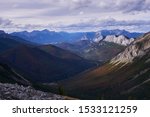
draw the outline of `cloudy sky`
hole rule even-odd
[[[125,29],[131,31],[136,31],[145,32],[150,31],[150,0],[0,0],[0,29],[9,32],[19,31],[26,30],[31,31],[37,29],[39,30],[46,29],[58,31],[96,31],[104,29]]]

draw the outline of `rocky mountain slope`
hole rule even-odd
[[[88,40],[80,40],[80,41],[70,44],[71,43],[66,43],[56,44],[56,46],[57,46],[64,49],[68,50],[86,59],[91,60],[104,62],[109,60],[119,53],[120,52],[124,50],[125,46],[120,45],[110,42],[103,41],[99,42],[95,42]]]
[[[50,31],[46,29],[45,30],[39,31],[40,30],[35,30],[31,32],[24,31],[22,32],[15,32],[10,35],[12,35],[20,37],[28,41],[29,41],[41,44],[49,44],[63,42],[74,42],[74,41],[79,39],[85,34],[83,33],[76,33],[60,32]]]
[[[150,96],[149,92],[150,88],[150,33],[147,33],[142,37],[138,39],[135,41],[130,45],[121,53],[115,57],[109,62],[100,67],[97,68],[90,71],[85,72],[71,79],[60,82],[60,84],[64,86],[65,89],[68,94],[75,97],[79,97],[85,99],[150,99]]]
[[[8,66],[9,65],[2,63],[4,64],[0,64],[0,100],[44,100],[42,99],[47,100],[67,99],[67,97],[62,96],[50,93],[47,93],[42,91],[36,90],[33,88],[33,84],[27,80],[27,79],[23,77],[14,70]]]
[[[113,35],[109,35],[108,37],[107,35],[103,41],[116,43],[117,44],[126,46],[132,43],[134,40],[133,38],[129,39],[126,37],[122,35],[117,36]]]
[[[109,35],[115,35],[120,36],[118,35],[123,35],[129,38],[136,38],[142,35],[143,33],[130,32],[123,30],[117,30],[119,29],[113,30],[103,30],[95,32],[74,32],[76,33],[60,32],[50,31],[46,29],[41,31],[35,30],[31,32],[24,31],[22,32],[15,32],[10,34],[16,36],[17,36],[22,38],[28,41],[29,41],[42,44],[54,44],[62,42],[69,43],[75,42],[80,40],[82,39],[86,39],[91,40],[95,42],[99,42],[102,39]]]
[[[145,34],[143,37],[142,37],[139,39],[134,41],[131,46],[128,47],[124,50],[126,51],[124,51],[117,56],[112,60],[112,62],[116,62],[127,63],[132,62],[135,58],[136,57],[140,57],[144,56],[147,52],[148,50],[149,52],[150,44],[150,33]]]
[[[79,56],[70,52],[54,46],[52,45],[48,45],[40,46],[37,44],[30,42],[27,41],[18,37],[7,34],[3,31],[1,31],[0,38],[0,54],[1,60],[0,58],[0,63],[9,65],[10,66],[23,76],[28,78],[32,81],[34,81],[38,82],[39,81],[44,82],[48,82],[56,80],[63,78],[67,78],[75,74],[94,66],[96,64],[89,61],[85,60]]]
[[[65,98],[64,96],[56,95],[57,94],[48,93],[33,89],[31,86],[25,86],[27,87],[20,85],[16,84],[0,83],[0,100],[64,100]]]
[[[103,40],[104,37],[102,36],[101,32],[96,32],[95,37],[93,40],[94,42],[98,43]]]
[[[120,35],[124,35],[125,37],[132,38],[137,38],[143,35],[143,33],[134,32],[130,32],[125,30],[113,29],[115,30],[102,30],[100,31],[103,36],[105,37],[109,35],[115,35],[119,36]]]
[[[125,48],[125,46],[127,46],[131,44],[134,40],[133,38],[130,39],[122,35],[117,36],[115,35],[111,35],[105,36],[107,37],[102,36],[101,32],[97,32],[94,38],[92,39],[87,39],[89,38],[85,35],[80,39],[82,40],[72,43],[60,43],[55,45],[57,46],[64,49],[68,50],[75,53],[84,58],[89,60],[102,61],[104,62],[109,60],[115,56]]]

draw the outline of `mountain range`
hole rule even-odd
[[[143,36],[137,39],[122,52],[116,56],[108,62],[103,65],[92,70],[80,74],[71,79],[70,79],[60,82],[61,85],[63,85],[67,93],[72,96],[84,99],[137,99],[150,99],[150,93],[149,95],[150,85],[150,37],[150,33],[148,33]]]
[[[89,40],[82,40],[75,42],[71,44],[72,43],[66,43],[54,44],[59,47],[70,51],[88,60],[92,60],[97,61],[105,62],[113,57],[125,49],[125,46],[110,42],[102,41],[98,42],[94,42]]]
[[[134,40],[134,38],[130,38],[130,39],[126,37],[123,35],[115,36],[117,35],[110,35],[106,36],[106,37],[103,41],[116,43],[117,44],[126,46],[131,44]]]
[[[123,30],[117,30],[119,29],[113,30],[103,30],[96,32],[74,32],[76,33],[60,32],[50,31],[46,29],[41,31],[35,30],[31,32],[24,31],[22,32],[17,32],[11,33],[11,35],[20,37],[28,41],[35,42],[33,43],[46,44],[50,44],[64,42],[70,43],[78,41],[84,38],[85,35],[88,40],[94,40],[96,38],[97,34],[98,33],[99,33],[103,36],[101,37],[105,37],[109,35],[117,35],[115,36],[123,35],[129,38],[136,38],[142,35],[143,33],[134,32],[130,32]]]
[[[23,45],[24,44],[28,46],[37,46],[38,44],[25,40],[19,37],[13,36],[8,34],[3,31],[1,31],[0,34],[0,54],[1,52],[5,52],[5,51],[18,46],[22,44]]]
[[[1,57],[7,61],[11,67],[15,69],[18,73],[22,74],[24,77],[29,78],[30,81],[35,82],[48,82],[55,81],[67,78],[82,71],[91,67],[95,65],[93,64],[95,63],[89,62],[81,58],[76,56],[76,58],[75,59],[71,59],[71,57],[57,57],[47,53],[37,48],[33,48],[29,47],[22,45],[24,46],[20,46],[11,50],[6,51],[5,53],[1,54]],[[73,56],[75,56],[74,54]]]
[[[124,48],[132,43],[135,39],[132,38],[130,39],[123,35],[115,36],[117,35],[109,35],[105,37],[102,36],[101,33],[96,33],[96,37],[92,40],[89,40],[87,36],[85,34],[82,39],[73,43],[62,43],[54,44],[59,47],[70,51],[86,59],[91,60],[105,62],[108,60],[109,60],[120,52],[124,50]]]
[[[87,69],[94,66],[95,63],[87,60],[85,60],[81,57],[72,53],[69,51],[56,47],[52,45],[31,45],[34,43],[30,43],[27,41],[22,40],[20,37],[18,42],[18,37],[12,36],[8,34],[3,34],[1,35],[0,36],[0,44],[1,46],[6,48],[2,48],[1,51],[0,57],[5,60],[5,62],[9,63],[9,65],[19,73],[23,75],[24,77],[29,78],[30,81],[39,82],[45,82],[56,81],[62,79],[67,78],[71,76]]]
[[[51,90],[47,88],[41,83],[51,83],[52,81],[57,82],[55,81],[60,80],[68,78],[83,71],[95,66],[96,62],[86,60],[79,56],[74,54],[69,51],[59,48],[53,45],[43,45],[31,42],[23,39],[19,37],[10,35],[4,32],[5,31],[0,31],[0,85],[0,99],[67,99],[70,97],[64,97],[57,95],[44,93],[44,92],[41,91],[47,91]],[[44,96],[50,96],[48,97],[42,97],[42,95]],[[28,88],[27,86],[31,87],[33,88]],[[17,97],[18,94],[21,97]],[[41,95],[41,97],[38,97],[38,95]],[[14,85],[17,83],[19,85]],[[21,92],[21,91],[25,91],[26,92]],[[60,93],[61,95],[61,91],[60,89]],[[56,90],[59,90],[59,86],[58,89]],[[33,94],[32,96],[30,95]]]
[[[94,32],[82,32],[72,33],[62,32],[58,32],[43,30],[44,31],[22,32],[18,32],[10,34],[5,33],[4,31],[0,31],[0,91],[4,93],[0,93],[0,99],[65,99],[65,97],[60,95],[64,95],[69,96],[68,98],[73,97],[81,99],[150,99],[149,91],[150,65],[150,33],[143,34],[141,33],[131,33],[124,30],[106,30]],[[11,93],[17,94],[18,98]],[[57,93],[59,95],[51,94],[53,93]],[[41,94],[41,98],[37,97]],[[29,97],[28,95],[34,95]],[[18,93],[21,92],[21,95]],[[47,96],[44,98],[43,96]]]

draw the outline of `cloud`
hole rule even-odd
[[[150,20],[127,20],[129,21],[125,20],[118,21],[114,19],[106,19],[108,20],[104,20],[100,22],[100,25],[103,26],[138,26],[142,25],[142,26],[146,25],[150,25]]]
[[[40,15],[51,16],[74,15],[79,15],[80,13],[81,12],[85,12],[83,13],[89,15],[87,14],[104,13],[109,13],[113,12],[117,14],[117,12],[120,12],[124,14],[132,13],[137,14],[137,13],[146,12],[150,11],[150,1],[148,0],[48,0],[52,2],[50,4],[47,0],[47,5],[49,5],[49,7],[45,6],[45,7],[41,13]]]
[[[120,9],[122,7],[123,8],[123,12],[127,13],[132,12],[139,12],[140,11],[145,12],[150,10],[150,1],[148,0],[130,0],[129,2],[129,0],[124,3],[125,4],[120,5]]]
[[[0,18],[0,25],[2,26],[6,26],[11,24],[11,21],[7,19]]]
[[[101,20],[97,19],[91,19],[84,21],[86,20],[81,20],[80,22],[76,22],[69,24],[65,24],[62,22],[57,23],[41,24],[16,24],[12,21],[10,19],[6,19],[0,18],[0,29],[5,30],[9,32],[19,31],[26,30],[30,31],[35,30],[46,29],[58,31],[67,31],[71,32],[82,31],[95,31],[103,29],[126,29],[130,31],[141,31],[139,32],[149,31],[150,27],[150,20],[117,20],[112,18],[102,19]]]
[[[2,27],[6,27],[12,25],[13,25],[12,21],[8,19],[4,19],[0,17],[0,26]]]
[[[102,29],[121,29],[134,30],[142,32],[141,31],[145,32],[143,31],[149,31],[146,29],[150,29],[150,20],[127,20],[129,21],[123,20],[116,20],[112,18],[108,18],[110,19],[105,19],[101,20],[93,19],[90,20],[85,22],[85,21],[79,23],[75,23],[70,25],[63,25],[55,26],[59,29],[71,31],[76,31],[76,30],[80,31],[85,30],[92,31],[92,30],[96,31]]]
[[[79,29],[84,31],[89,30],[96,30],[100,28],[121,28],[135,29],[138,27],[141,29],[145,30],[149,30],[150,18],[150,0],[5,0],[3,1],[1,0],[0,3],[1,16],[0,21],[0,27],[9,30],[31,30],[45,28],[59,30],[69,30],[78,31]],[[143,27],[141,26],[145,27],[147,28],[141,28]]]
[[[129,21],[123,20],[116,20],[112,18],[108,18],[110,19],[96,20],[98,19],[92,19],[86,22],[84,22],[84,21],[77,24],[72,24],[68,26],[71,27],[98,27],[113,26],[135,26],[144,25],[142,26],[146,25],[150,25],[150,20],[127,20]]]
[[[51,15],[51,14],[55,14],[55,13],[59,15],[62,14],[74,14],[79,11],[85,11],[85,13],[102,12],[123,12],[123,13],[136,12],[136,11],[141,12],[150,11],[150,1],[148,0],[41,0],[43,1],[35,0],[19,0],[21,1],[15,0],[6,0],[4,1],[0,1],[0,8],[1,10],[5,10],[9,9],[14,10],[18,9],[22,10],[27,9],[27,10],[31,9],[32,10],[40,9],[44,12],[43,13]],[[60,12],[60,14],[57,13]]]

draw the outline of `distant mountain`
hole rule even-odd
[[[65,49],[77,54],[78,55],[86,59],[91,60],[105,62],[109,60],[120,52],[124,50],[125,46],[120,45],[110,42],[102,41],[98,42],[94,42],[89,40],[80,40],[82,41],[75,42],[71,44],[69,43],[63,43],[57,44],[55,45],[61,48]]]
[[[71,53],[60,49],[56,47],[46,46],[48,47],[40,47],[40,49],[37,47],[33,47],[25,46],[23,45],[7,51],[5,53],[1,54],[1,57],[7,61],[8,61],[9,65],[24,77],[29,78],[30,81],[39,82],[50,82],[59,80],[64,79],[70,77],[87,69],[94,66],[95,64],[91,62],[87,61],[76,55],[72,54]],[[64,56],[63,54],[64,51]]]
[[[144,33],[133,32],[129,32],[125,30],[121,30],[118,29],[114,30],[102,30],[100,31],[103,36],[105,37],[109,35],[118,35],[116,36],[120,35],[123,35],[129,38],[137,38],[143,35]]]
[[[130,38],[128,38],[123,35],[116,36],[114,35],[109,35],[105,37],[103,41],[116,43],[117,44],[126,46],[130,44],[134,41],[134,38],[128,39]]]
[[[142,57],[147,53],[149,52],[150,48],[150,33],[145,34],[143,37],[139,38],[141,39],[136,40],[131,44],[133,45],[131,45],[124,50],[126,51],[124,51],[117,56],[111,61],[116,62],[126,63],[133,62],[133,60],[137,57]]]
[[[75,33],[59,32],[45,30],[41,30],[43,31],[35,31],[29,32],[25,31],[21,32],[15,32],[10,35],[18,36],[32,42],[43,44],[57,43],[64,42],[71,42],[81,39],[84,34],[85,33]]]
[[[102,32],[96,32],[95,37],[93,40],[93,41],[98,43],[103,40],[104,36],[100,33]]]
[[[4,34],[5,32],[2,30],[0,30],[0,34]]]
[[[42,44],[54,44],[63,42],[72,43],[77,41],[82,40],[86,38],[88,40],[98,41],[104,38],[109,35],[123,35],[129,38],[136,38],[142,35],[144,33],[131,33],[127,31],[123,30],[104,30],[96,32],[74,32],[76,33],[60,32],[50,31],[46,29],[45,30],[39,31],[37,30],[30,32],[25,31],[21,32],[15,32],[10,35],[12,35],[20,37],[28,41],[29,41]]]
[[[130,45],[122,52],[115,57],[109,62],[100,67],[98,67],[90,71],[85,72],[71,79],[70,79],[60,82],[61,86],[64,86],[66,92],[70,95],[75,97],[79,97],[83,99],[150,99],[150,93],[149,95],[150,85],[150,37],[150,33],[148,33],[136,40]]]
[[[123,35],[118,35],[120,34],[124,34],[121,32],[128,32],[126,31],[117,30],[113,30],[111,31],[106,31],[104,32],[109,32],[106,34],[117,34],[115,35],[106,35],[105,33],[103,34],[107,36],[104,36],[102,35],[103,31],[97,32],[96,32],[94,37],[93,39],[89,39],[86,34],[78,41],[77,41],[73,43],[69,43],[65,42],[66,43],[62,43],[54,44],[59,47],[70,51],[75,53],[84,58],[89,60],[102,61],[107,61],[109,60],[120,52],[123,51],[124,48],[132,43],[135,39],[133,38],[129,38]],[[112,32],[112,33],[108,33],[110,32]]]
[[[30,46],[34,46],[37,45],[37,44],[30,42],[18,37],[14,36],[8,34],[3,31],[0,31],[3,33],[0,33],[0,53],[12,48],[16,47],[20,45],[24,45],[23,44]]]

